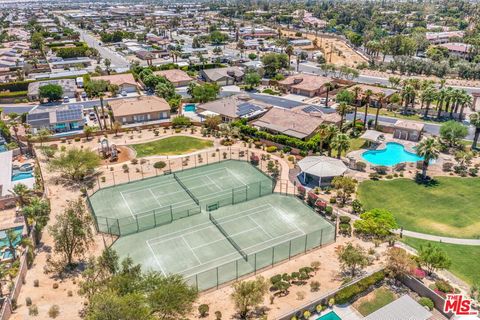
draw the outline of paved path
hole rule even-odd
[[[405,230],[403,230],[403,235],[414,238],[426,240],[439,242],[451,244],[462,245],[476,246],[480,246],[480,239],[471,239],[457,238],[445,237],[428,234]],[[397,234],[400,234],[400,230],[399,229],[392,231]]]

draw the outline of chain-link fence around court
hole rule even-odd
[[[309,251],[334,242],[336,233],[335,226],[329,224],[328,226],[300,236],[272,247],[270,247],[255,253],[247,255],[247,259],[240,258],[209,270],[186,277],[187,282],[201,291],[219,287],[221,285],[231,281],[235,281],[245,276],[255,273],[264,268],[272,267],[281,262],[301,254],[305,254]]]

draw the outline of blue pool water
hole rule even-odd
[[[184,109],[184,111],[189,112],[195,112],[196,108],[195,104],[188,104],[183,107]]]
[[[13,229],[16,236],[15,241],[12,243],[15,245],[19,244],[18,243],[21,239],[22,232],[23,230],[23,226],[19,226],[14,228]],[[8,241],[6,237],[6,230],[0,230],[0,247],[3,247],[8,245]]]
[[[32,172],[20,172],[18,173],[13,175],[12,177],[12,181],[16,181],[25,179],[29,178],[33,178],[33,176]]]
[[[328,313],[324,315],[323,315],[316,319],[317,320],[343,320],[333,311],[332,311]]]
[[[413,153],[406,151],[404,146],[398,143],[391,142],[386,144],[386,148],[378,150],[371,150],[367,151],[362,154],[362,158],[367,161],[371,163],[376,165],[391,166],[404,162],[415,162],[423,160],[423,158]]]

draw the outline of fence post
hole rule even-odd
[[[272,264],[271,264],[273,267],[274,263],[274,255],[275,247],[272,247]]]
[[[320,242],[320,247],[324,246],[323,245],[323,229],[321,229]]]
[[[254,256],[254,272],[255,276],[257,272],[257,266],[256,264],[257,260],[256,262],[257,258],[257,253],[255,253]]]
[[[306,253],[307,249],[308,238],[308,234],[306,234],[305,237],[305,244],[304,253]]]
[[[156,221],[155,208],[153,211],[154,225],[156,228]]]
[[[238,258],[236,261],[236,280],[238,280]]]
[[[291,258],[291,250],[292,240],[290,240],[289,243],[289,261]]]
[[[137,226],[137,232],[139,232],[139,226],[138,222],[138,218],[135,214],[135,218]]]
[[[107,227],[107,232],[110,233],[111,233],[111,231],[109,225],[108,218],[105,218],[106,223]]]
[[[115,219],[117,220],[117,226],[119,231],[117,232],[119,233],[118,236],[121,236],[121,232],[120,227],[119,219]]]
[[[170,205],[170,211],[171,219],[171,223],[173,220],[173,212],[172,205]]]
[[[130,182],[130,178],[129,171],[127,171],[128,181],[129,182]]]
[[[216,281],[217,285],[216,286],[218,290],[219,282],[218,267],[217,268],[216,266]]]
[[[116,185],[115,176],[114,170],[113,172],[112,170],[112,174],[114,186]]]

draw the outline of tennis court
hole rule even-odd
[[[144,230],[195,214],[210,207],[215,208],[240,202],[267,194],[272,193],[273,183],[265,174],[246,162],[229,160],[222,162],[146,179],[98,190],[89,199],[100,231],[120,235],[124,235]]]
[[[217,210],[203,213],[175,221],[169,224],[124,237],[120,237],[113,246],[122,256],[130,256],[146,270],[152,269],[167,274],[179,273],[184,275],[188,281],[202,290],[210,288],[271,265],[318,246],[334,241],[334,227],[314,212],[302,202],[294,197],[275,194],[271,194],[231,206],[222,207]]]

